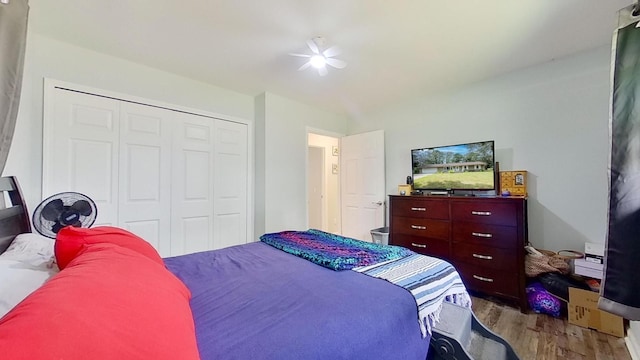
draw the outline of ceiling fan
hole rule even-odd
[[[340,50],[335,46],[325,49],[326,39],[320,35],[307,41],[307,44],[312,53],[311,55],[305,54],[299,54],[293,53],[289,55],[308,58],[310,59],[308,61],[298,68],[298,72],[304,70],[310,67],[313,67],[317,69],[320,76],[324,76],[328,73],[326,65],[328,65],[338,69],[341,69],[347,66],[346,62],[342,60],[336,59],[333,57],[340,54]]]

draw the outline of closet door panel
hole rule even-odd
[[[98,215],[95,225],[117,225],[118,179],[119,115],[119,101],[103,97],[93,96],[62,89],[54,89],[52,110],[46,114],[44,124],[43,149],[43,197],[47,197],[59,192],[74,191],[85,194],[95,201],[98,209]]]
[[[209,216],[198,217],[197,215],[192,217],[187,217],[183,218],[182,222],[184,241],[184,253],[190,253],[202,251],[210,249],[210,226],[211,220]]]
[[[214,182],[214,242],[213,247],[216,249],[234,245],[247,243],[247,202],[248,154],[247,150],[248,140],[248,125],[215,119],[215,134]]]
[[[124,223],[122,227],[144,239],[150,243],[160,254],[162,256],[169,256],[169,254],[163,254],[160,250],[160,241],[157,240],[163,236],[159,233],[161,226],[160,222],[157,220],[129,220]]]
[[[171,151],[173,111],[155,107],[126,102],[122,102],[120,115],[121,121],[119,157],[120,167],[119,190],[119,225],[148,241],[157,249],[161,256],[169,256],[171,245],[170,229],[171,225],[170,215],[171,197]]]
[[[212,249],[213,244],[213,133],[213,122],[211,118],[176,112],[174,123],[172,150],[172,196],[171,216],[172,220],[171,231],[171,256]]]
[[[248,125],[88,93],[52,87],[45,91],[45,109],[43,143],[43,198],[62,191],[78,191],[94,199],[98,208],[98,217],[94,226],[103,225],[119,226],[138,235],[154,246],[162,256],[172,256],[242,244],[250,240],[247,229],[248,209]]]

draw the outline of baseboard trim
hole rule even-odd
[[[640,360],[640,344],[639,342],[640,338],[640,334],[637,334],[633,331],[635,327],[629,327],[627,331],[627,335],[625,338],[625,342],[632,359],[633,360]]]

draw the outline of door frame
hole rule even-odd
[[[312,148],[317,149],[322,156],[320,164],[315,164],[320,166],[320,172],[322,177],[320,180],[321,197],[320,204],[320,221],[321,225],[319,229],[325,231],[327,230],[328,226],[328,222],[327,195],[327,189],[325,169],[327,160],[325,154],[325,148],[321,146],[311,145],[308,144],[307,149],[309,155]],[[309,179],[309,172],[307,175],[307,200],[308,198],[307,210],[310,215],[311,211],[311,207],[309,205],[311,202],[309,198],[310,195],[308,186],[311,179]],[[308,172],[311,168],[309,161],[310,157],[308,156],[307,158],[308,168],[307,166]],[[307,227],[310,228],[309,217],[307,219]]]
[[[308,191],[309,193],[308,184],[308,177],[309,165],[308,158],[309,138],[309,134],[313,134],[330,137],[338,139],[338,145],[340,148],[341,138],[347,134],[345,134],[326,130],[309,126],[306,126],[305,133],[305,167],[304,171],[305,181],[305,223],[307,228],[309,228],[309,205],[308,207],[309,200]],[[340,185],[342,173],[340,170],[338,172],[338,185],[337,200],[341,207],[342,198],[341,197]],[[340,219],[339,233],[342,234],[342,219]],[[340,159],[341,161],[340,155],[338,158],[338,169],[341,168]],[[325,196],[324,203],[328,202],[327,196]],[[329,219],[325,219],[328,225]],[[327,160],[325,157],[325,163]]]
[[[247,236],[246,243],[255,241],[254,236],[254,219],[255,197],[254,193],[255,165],[254,151],[255,147],[254,140],[254,121],[247,120],[241,118],[178,105],[122,93],[77,84],[49,78],[44,78],[43,93],[43,145],[42,149],[48,149],[50,144],[48,142],[50,138],[52,129],[50,127],[54,113],[54,97],[55,89],[60,89],[84,93],[136,103],[212,118],[227,121],[234,122],[247,125],[247,137],[248,141],[247,152],[247,172],[248,176],[247,183]],[[40,199],[47,193],[47,185],[44,180],[45,174],[52,165],[48,163],[43,156],[42,167],[41,188]]]

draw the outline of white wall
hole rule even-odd
[[[265,232],[281,231],[286,229],[305,230],[307,226],[306,200],[307,196],[306,186],[307,138],[307,128],[313,128],[340,134],[346,133],[347,121],[345,116],[325,111],[270,93],[265,93],[255,102],[264,106],[264,109],[256,109],[256,113],[264,114],[263,120],[256,118],[256,122],[264,120],[264,124],[256,124],[256,129],[264,127],[264,134],[256,132],[256,151],[263,151],[256,154],[256,169],[262,169],[263,173],[256,172],[256,183],[262,183],[264,187],[264,209],[256,208],[256,219],[259,214],[264,214],[264,229],[259,228],[261,220],[256,220],[256,237]],[[262,196],[258,189],[255,198]],[[263,201],[256,199],[256,206]],[[264,139],[257,139],[258,136],[264,136]],[[263,141],[263,147],[259,148]]]
[[[266,185],[265,187],[266,169],[266,140],[265,136],[266,120],[266,94],[264,93],[255,98],[255,171],[255,179],[254,224],[254,238],[257,240],[265,231],[266,212],[265,203]]]
[[[308,145],[323,148],[325,161],[324,167],[325,181],[324,198],[326,211],[324,215],[327,221],[325,231],[333,233],[341,233],[341,226],[340,187],[340,179],[339,174],[332,173],[332,164],[339,164],[339,156],[334,156],[332,152],[333,147],[339,147],[339,138],[312,133],[308,134]]]
[[[29,31],[28,36],[21,101],[14,138],[3,175],[17,175],[31,212],[41,199],[42,157],[42,125],[43,81],[45,77],[159,101],[167,103],[235,117],[251,121],[254,115],[254,97],[244,95],[117,58],[108,56],[47,38]]]
[[[456,91],[415,98],[349,121],[349,134],[384,128],[386,139],[386,184],[388,193],[397,193],[397,185],[402,184],[411,172],[410,149],[424,147],[494,139],[496,146],[496,161],[500,161],[500,170],[528,170],[529,239],[535,246],[553,250],[568,249],[582,250],[585,241],[604,243],[607,225],[608,189],[607,180],[610,47],[603,47],[596,50],[561,59],[472,85]]]

